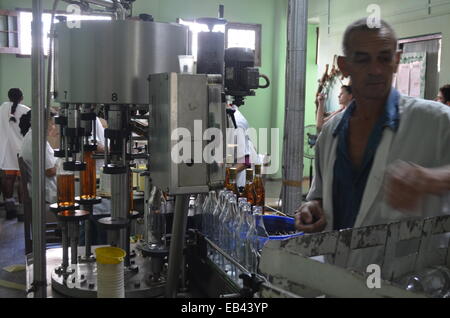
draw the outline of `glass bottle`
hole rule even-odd
[[[414,292],[423,293],[434,298],[448,298],[450,295],[450,269],[444,266],[434,266],[432,267],[423,269],[417,273],[400,278],[399,282],[406,290]]]
[[[213,215],[214,209],[217,204],[217,196],[215,191],[210,191],[208,196],[203,206],[202,223],[202,228],[203,232],[207,237],[211,238],[212,233],[211,233],[213,226]]]
[[[224,204],[225,196],[227,192],[226,190],[221,190],[219,193],[217,204],[215,206],[212,215],[212,227],[211,240],[217,244],[218,244],[219,240],[219,222],[220,217]]]
[[[228,192],[225,194],[223,206],[221,210],[217,226],[218,226],[219,232],[219,247],[223,249],[224,250],[226,250],[226,237],[225,239],[226,234],[225,223],[225,219],[227,216],[229,211],[230,205],[230,198],[235,195],[230,191],[226,191]]]
[[[248,233],[250,225],[249,221],[249,217],[251,217],[251,205],[246,202],[242,202],[240,209],[240,218],[239,223],[237,227],[237,245],[236,243],[237,249],[237,259],[240,264],[247,268],[246,263],[246,240]]]
[[[258,236],[257,244],[258,258],[264,245],[269,238],[269,235],[265,227],[264,222],[264,218],[262,212],[262,207],[256,206],[254,207],[253,208],[253,216],[255,220],[256,232],[257,236]]]
[[[249,271],[253,273],[257,273],[258,259],[258,238],[256,230],[256,224],[255,219],[251,211],[249,211],[249,215],[248,219],[249,227],[246,238],[245,247],[245,261],[246,267]]]
[[[219,193],[217,202],[213,208],[211,223],[210,238],[215,244],[219,245],[220,235],[220,221],[219,221],[225,200],[225,197],[227,193],[227,190],[220,190]],[[220,264],[221,255],[213,249],[209,249],[208,254],[211,260],[216,264]]]
[[[229,199],[228,206],[224,219],[224,225],[225,231],[224,242],[225,250],[230,256],[235,257],[236,253],[235,254],[236,236],[236,220],[238,217],[238,211],[237,204],[236,195],[231,195]]]
[[[256,195],[253,182],[253,170],[251,169],[246,169],[246,182],[245,187],[243,192],[243,196],[247,199],[247,201],[251,206],[255,205],[256,201]]]
[[[197,195],[194,202],[194,208],[193,206],[194,212],[193,218],[194,222],[194,228],[195,228],[201,231],[202,229],[202,221],[204,212],[203,207],[203,206],[205,199],[205,194],[201,193],[199,194],[197,194]]]
[[[237,237],[236,228],[236,221],[238,214],[237,202],[236,195],[232,194],[229,199],[228,206],[224,219],[223,228],[224,226],[223,244],[225,252],[234,259],[237,259],[236,250]],[[236,281],[238,280],[237,274],[238,275],[236,267],[232,263],[225,259],[224,269],[231,278]]]
[[[226,161],[225,170],[226,171],[224,184],[224,188],[227,189],[230,187],[230,168],[232,167],[233,163],[232,157],[231,155],[227,155],[226,157]]]
[[[85,151],[84,154],[84,161],[86,164],[86,169],[80,172],[80,180],[81,188],[80,190],[81,194],[81,198],[87,200],[96,198],[96,163],[93,157],[93,151]]]
[[[64,160],[63,158],[59,158],[57,162],[57,169],[56,173],[57,177],[57,200],[58,206],[63,207],[75,206],[75,177],[73,171],[68,171],[64,170],[63,166]]]
[[[230,168],[230,178],[227,190],[232,191],[238,198],[239,196],[239,192],[237,186],[236,180],[237,174],[237,169],[235,168]]]
[[[263,182],[261,174],[261,165],[255,165],[255,175],[253,183],[254,185],[255,192],[256,198],[255,205],[258,206],[262,207],[262,213],[264,213],[265,199],[265,191]]]

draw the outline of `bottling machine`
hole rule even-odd
[[[115,18],[110,21],[82,21],[79,28],[69,27],[62,18],[54,30],[54,98],[60,105],[56,122],[60,128],[60,150],[54,151],[68,175],[80,174],[79,193],[49,206],[56,215],[62,231],[62,248],[47,249],[44,262],[47,275],[47,286],[39,286],[32,269],[39,265],[39,253],[29,256],[27,262],[27,284],[31,295],[41,287],[48,287],[48,293],[54,296],[97,297],[97,270],[92,243],[92,227],[95,223],[108,233],[106,245],[119,247],[126,252],[124,264],[125,297],[314,297],[329,296],[408,297],[425,295],[399,289],[389,281],[413,270],[420,270],[429,265],[450,265],[448,248],[438,251],[428,248],[431,236],[450,232],[449,218],[445,217],[364,228],[307,235],[296,234],[282,237],[270,237],[262,251],[257,270],[249,270],[197,228],[188,225],[189,198],[191,194],[204,194],[223,187],[226,149],[223,138],[229,117],[233,123],[232,113],[226,111],[226,101],[241,106],[246,96],[253,96],[255,89],[268,87],[270,81],[254,67],[254,58],[250,50],[237,48],[225,49],[223,32],[212,32],[214,24],[225,24],[222,7],[218,18],[200,18],[198,22],[207,24],[209,31],[199,34],[199,56],[197,72],[193,74],[180,72],[179,57],[190,53],[190,33],[187,27],[174,23],[157,23],[147,14],[134,19],[129,16],[132,1],[83,0],[78,3],[85,10],[91,10],[90,5],[100,6]],[[382,247],[386,271],[382,273],[384,287],[368,291],[364,273],[351,272],[344,269],[352,253],[360,249]],[[96,191],[95,160],[104,160],[103,173],[110,181],[109,198],[103,198]],[[145,179],[143,207],[133,207],[132,169]],[[397,242],[408,239],[419,239],[418,251],[400,260],[395,258]],[[104,132],[105,142],[103,152],[99,157],[95,123],[100,110],[109,127]],[[110,199],[110,212],[95,219],[96,205]],[[215,161],[206,160],[202,155],[208,146],[215,146],[212,155],[220,158]],[[141,224],[142,238],[130,241],[132,229],[136,230],[136,221]],[[75,191],[58,183],[58,191],[65,194]],[[79,247],[80,226],[84,227],[85,243]],[[191,153],[178,150],[177,146],[182,140]],[[188,133],[184,141],[174,132],[181,129]],[[213,128],[219,134],[203,136],[207,128]],[[146,163],[144,168],[134,169],[138,160]],[[324,256],[332,261],[325,263],[313,257]],[[231,270],[224,271],[219,263],[226,262]],[[146,147],[136,146],[137,141],[146,143]],[[264,78],[266,83],[260,86],[259,79]]]
[[[189,195],[203,193],[222,187],[224,179],[225,131],[227,124],[225,101],[233,96],[242,105],[244,97],[254,95],[253,89],[258,89],[260,76],[252,61],[252,52],[244,49],[233,50],[225,54],[224,33],[211,31],[214,24],[225,24],[222,6],[220,18],[201,18],[199,22],[209,24],[210,30],[199,35],[199,71],[195,74],[180,73],[179,57],[190,53],[189,43],[191,35],[187,27],[179,24],[153,22],[148,15],[140,15],[139,19],[127,17],[130,2],[83,1],[85,11],[90,4],[104,6],[106,11],[115,13],[115,18],[109,21],[83,21],[75,28],[67,24],[62,16],[54,27],[54,100],[60,104],[59,113],[55,121],[60,128],[60,149],[54,152],[62,163],[62,169],[72,177],[79,172],[80,180],[79,193],[62,204],[61,199],[49,206],[56,215],[62,230],[62,249],[47,250],[47,266],[53,294],[74,297],[96,297],[96,265],[92,243],[92,227],[94,221],[108,234],[107,244],[126,250],[125,267],[125,297],[176,297],[189,281],[194,282],[199,250],[204,244],[204,238],[199,231],[186,231]],[[174,163],[172,151],[178,140],[171,135],[179,127],[193,133],[189,141],[195,151],[213,145],[220,159],[216,162],[207,162],[196,154],[180,163]],[[137,159],[147,161],[147,168],[140,171],[145,180],[144,207],[138,213],[132,209],[133,202],[131,173]],[[95,160],[104,159],[102,171],[110,181],[110,199],[101,198],[96,192]],[[99,157],[96,136],[96,122],[99,108],[108,125],[104,133],[105,141],[103,154]],[[137,242],[130,242],[131,225],[137,219],[144,221],[143,238]],[[104,200],[111,200],[110,213],[94,220],[96,206]],[[208,128],[214,128],[219,134],[205,140],[202,133]],[[79,246],[79,226],[84,227],[85,244]],[[138,150],[134,146],[137,140],[147,140],[147,146]],[[175,205],[157,206],[166,195]],[[68,189],[58,180],[58,193],[68,193]],[[201,122],[200,134],[194,134],[196,122]],[[206,293],[197,288],[198,295],[211,296]],[[146,121],[148,126],[140,124],[137,119]],[[29,286],[33,285],[33,278],[29,276]],[[225,67],[230,75],[224,78]]]

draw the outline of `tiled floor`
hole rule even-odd
[[[5,220],[5,212],[2,206],[0,209],[0,280],[3,281],[24,285],[26,284],[25,270],[11,273],[4,270],[5,267],[13,265],[25,265],[24,236],[24,229],[23,222],[18,222],[17,219],[11,220]],[[0,286],[0,298],[22,298],[26,297],[25,291],[21,291],[16,289]]]

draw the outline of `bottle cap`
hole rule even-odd
[[[246,179],[250,181],[253,180],[253,169],[246,169]]]

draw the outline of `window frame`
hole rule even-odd
[[[13,33],[17,34],[17,45],[16,47],[6,46],[0,46],[0,54],[16,54],[20,53],[21,50],[19,36],[20,38],[20,18],[18,12],[13,10],[8,10],[0,9],[0,16],[5,16],[8,20],[10,16],[11,17],[16,17],[16,30],[12,30],[11,32],[8,25],[6,31],[0,31],[0,32],[5,33],[9,35],[9,33]]]
[[[19,22],[20,16],[20,12],[28,12],[28,13],[32,12],[32,9],[28,8],[16,8],[14,12],[17,14],[18,28],[19,30],[18,35],[19,47],[19,51],[20,52],[16,53],[16,57],[21,58],[31,58],[31,54],[23,54],[21,53],[22,49],[20,45],[20,39],[19,41],[21,29],[20,28],[20,20]],[[56,10],[55,12],[55,16],[62,15],[69,15],[72,13],[69,13],[63,10]],[[41,14],[52,14],[53,10],[44,9]],[[110,16],[107,14],[95,13],[94,16]],[[87,16],[92,15],[90,14],[82,13],[82,15],[86,15]],[[47,56],[49,55],[44,53],[44,58],[45,58],[49,57]]]
[[[228,30],[230,29],[245,30],[250,30],[255,31],[255,66],[257,67],[261,67],[262,63],[261,45],[262,39],[262,25],[260,24],[245,23],[237,22],[229,22],[226,24],[225,31],[225,46],[227,49],[228,45]]]

